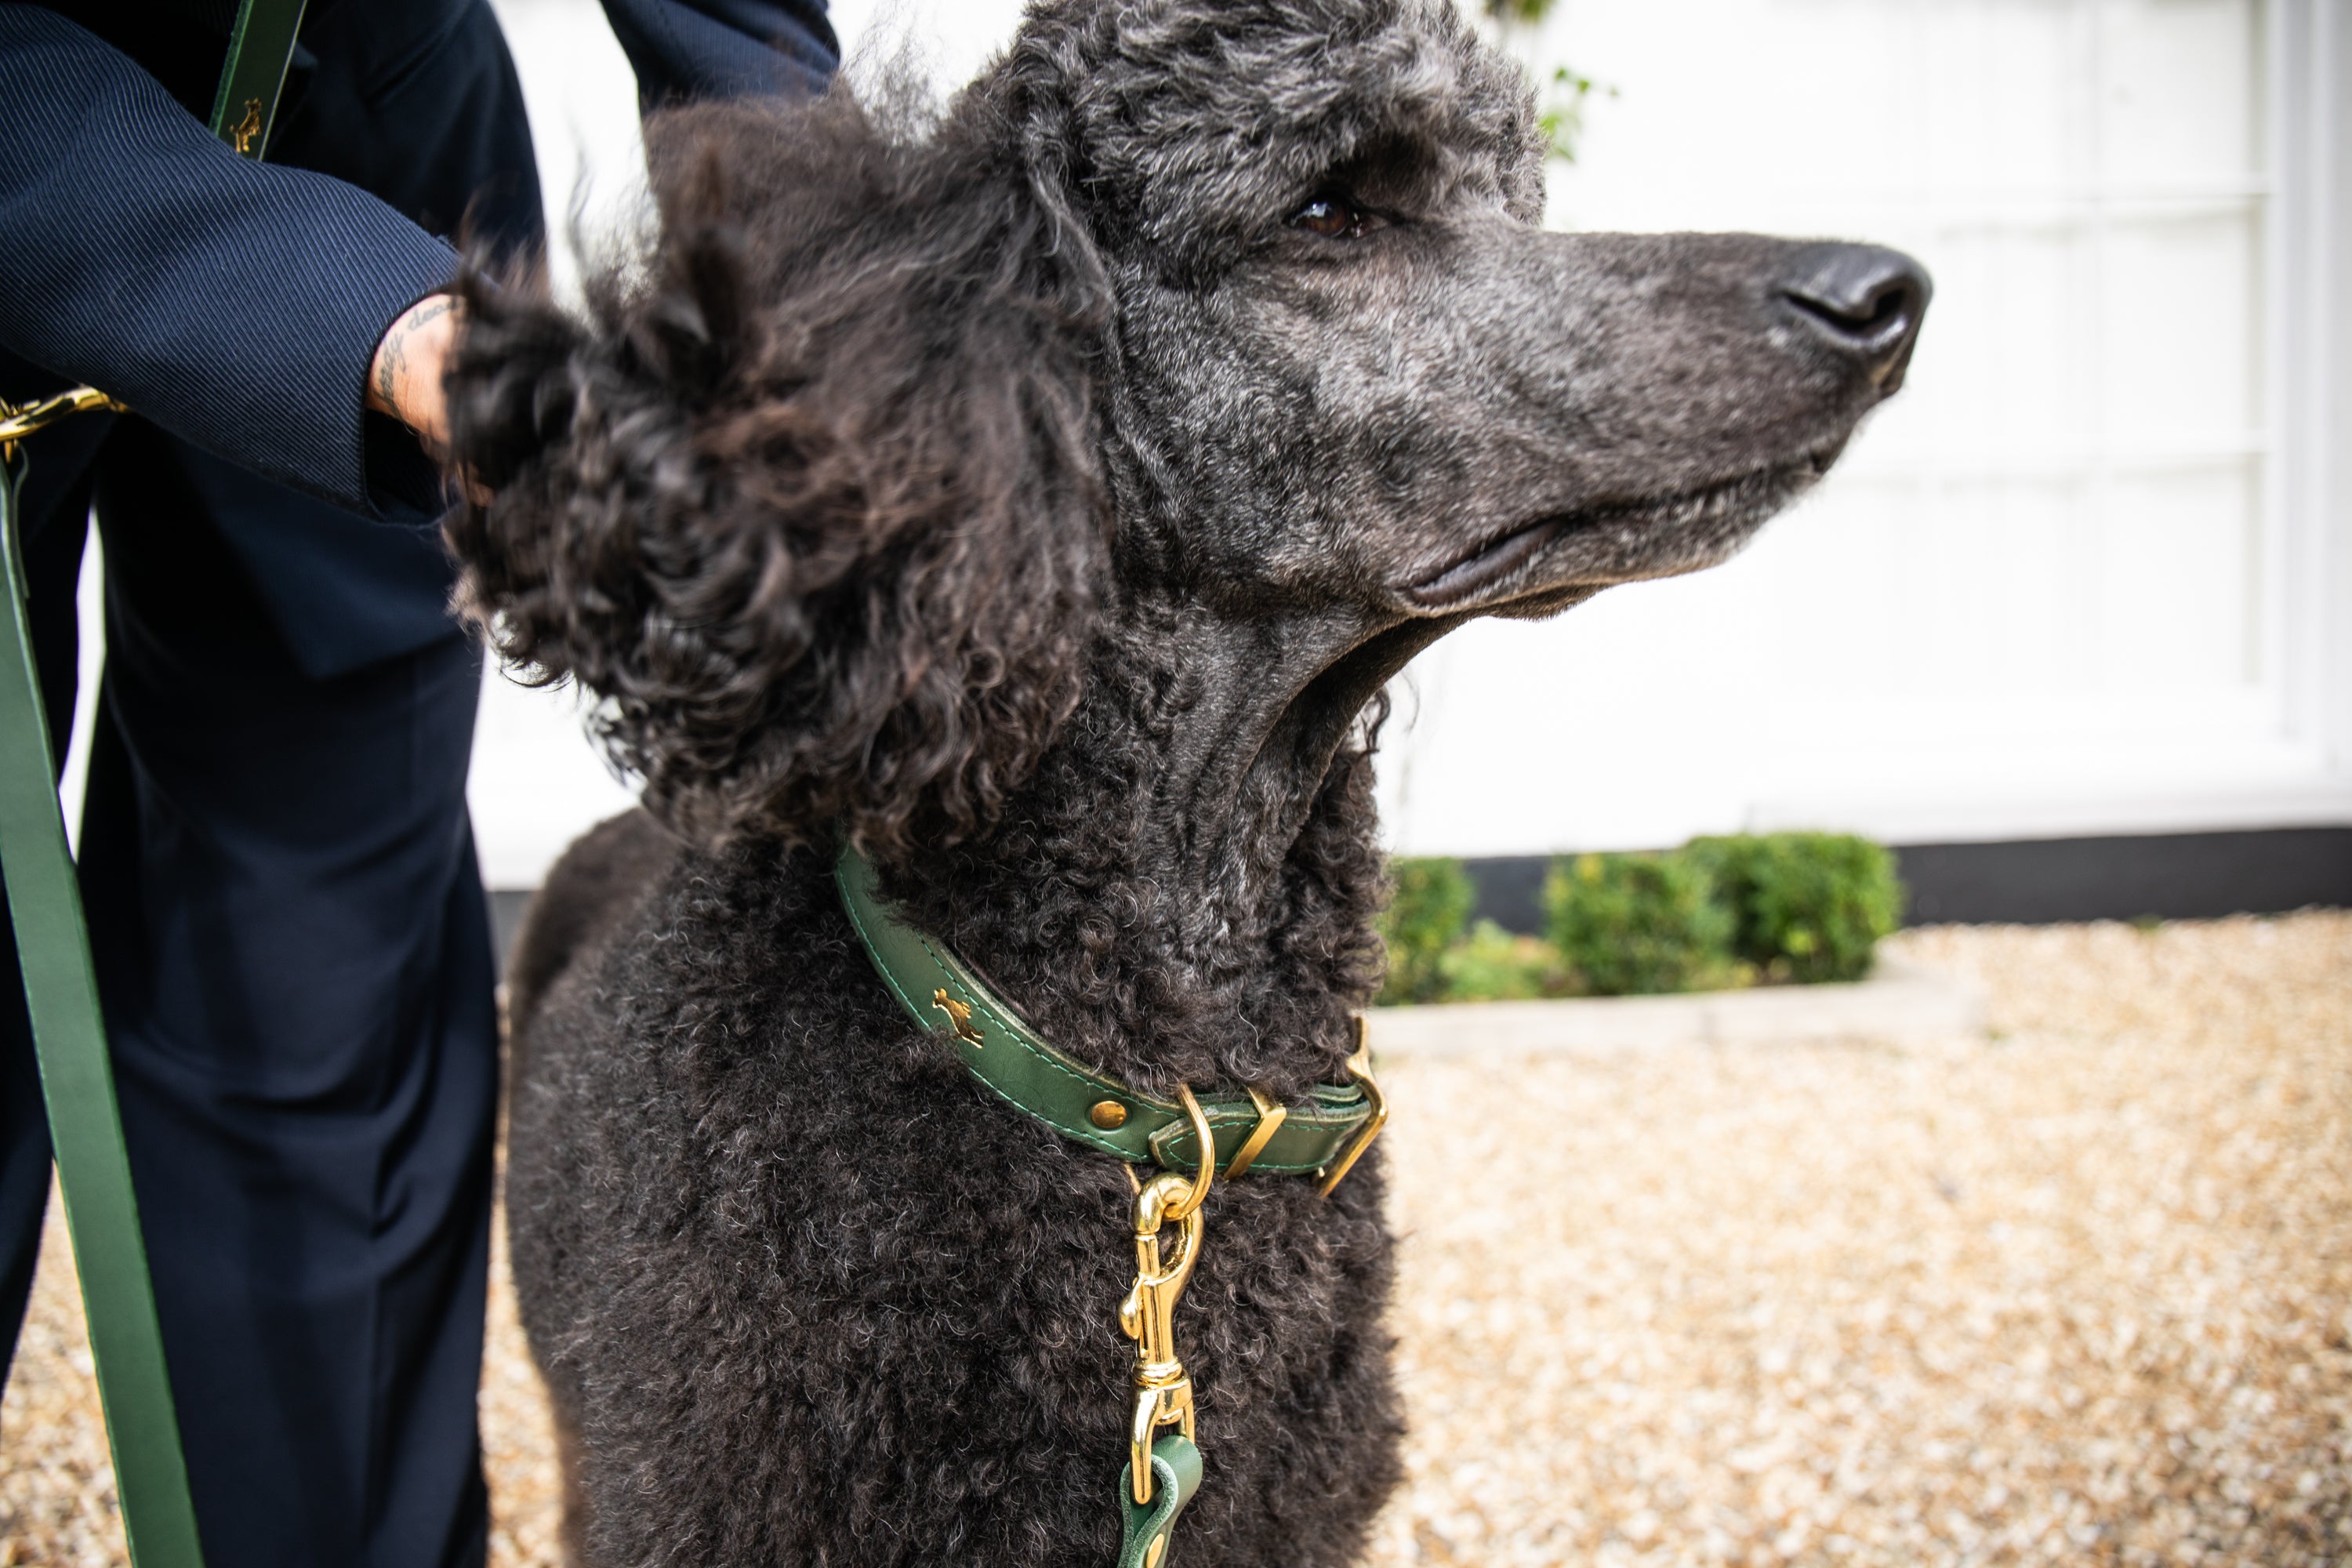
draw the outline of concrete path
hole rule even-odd
[[[1978,986],[1948,974],[1883,959],[1871,977],[1861,983],[1775,987],[1695,994],[1458,1004],[1375,1009],[1370,1016],[1372,1048],[1381,1056],[1433,1058],[1589,1049],[1650,1048],[1696,1044],[1760,1045],[1850,1039],[1900,1041],[1959,1038],[1984,1034],[1986,1000]]]

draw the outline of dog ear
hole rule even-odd
[[[504,658],[548,680],[574,679],[601,699],[593,722],[614,761],[643,777],[646,804],[678,830],[706,841],[742,833],[803,840],[838,826],[883,856],[969,835],[992,819],[1075,705],[1108,548],[1089,378],[1108,324],[1108,288],[1093,247],[1052,185],[1005,163],[956,125],[892,125],[839,90],[811,106],[700,108],[672,115],[650,138],[660,228],[646,257],[591,279],[584,317],[558,308],[544,287],[462,280],[468,321],[447,380],[454,460],[474,491],[447,529],[461,566],[459,602]]]

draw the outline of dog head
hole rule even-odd
[[[814,104],[688,110],[652,128],[659,234],[646,257],[595,281],[584,320],[521,288],[467,284],[471,322],[450,380],[454,453],[488,495],[452,522],[466,601],[508,658],[599,693],[604,737],[659,811],[690,833],[811,836],[839,823],[880,854],[982,833],[1056,737],[1102,648],[1141,622],[1190,647],[1205,682],[1192,793],[1245,795],[1252,769],[1315,781],[1368,701],[1421,647],[1475,615],[1550,615],[1610,584],[1715,564],[1828,468],[1864,414],[1899,385],[1929,290],[1916,265],[1883,249],[1730,236],[1619,237],[1540,229],[1542,148],[1524,80],[1436,0],[1044,0],[992,68],[939,116],[862,106],[844,89]]]

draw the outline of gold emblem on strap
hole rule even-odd
[[[252,155],[254,144],[263,131],[260,100],[257,98],[247,100],[243,119],[227,132],[237,153],[246,156]]]
[[[968,1004],[950,997],[943,987],[934,991],[933,1006],[946,1016],[954,1036],[977,1048],[984,1047],[984,1040],[981,1032],[971,1021],[971,1008]]]

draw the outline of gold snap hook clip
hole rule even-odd
[[[1139,1507],[1150,1504],[1155,1489],[1150,1451],[1160,1428],[1173,1425],[1188,1441],[1196,1438],[1192,1384],[1175,1346],[1172,1314],[1197,1263],[1205,1233],[1201,1209],[1215,1177],[1213,1132],[1192,1089],[1180,1088],[1181,1100],[1201,1142],[1202,1160],[1192,1176],[1165,1171],[1141,1185],[1132,1213],[1138,1277],[1118,1310],[1120,1331],[1136,1342],[1130,1436],[1130,1491]],[[1163,1255],[1160,1232],[1171,1222],[1178,1226],[1174,1258]]]
[[[76,413],[103,409],[114,412],[129,412],[124,405],[93,387],[81,386],[20,406],[0,402],[0,458],[14,458],[16,443],[50,424]]]

